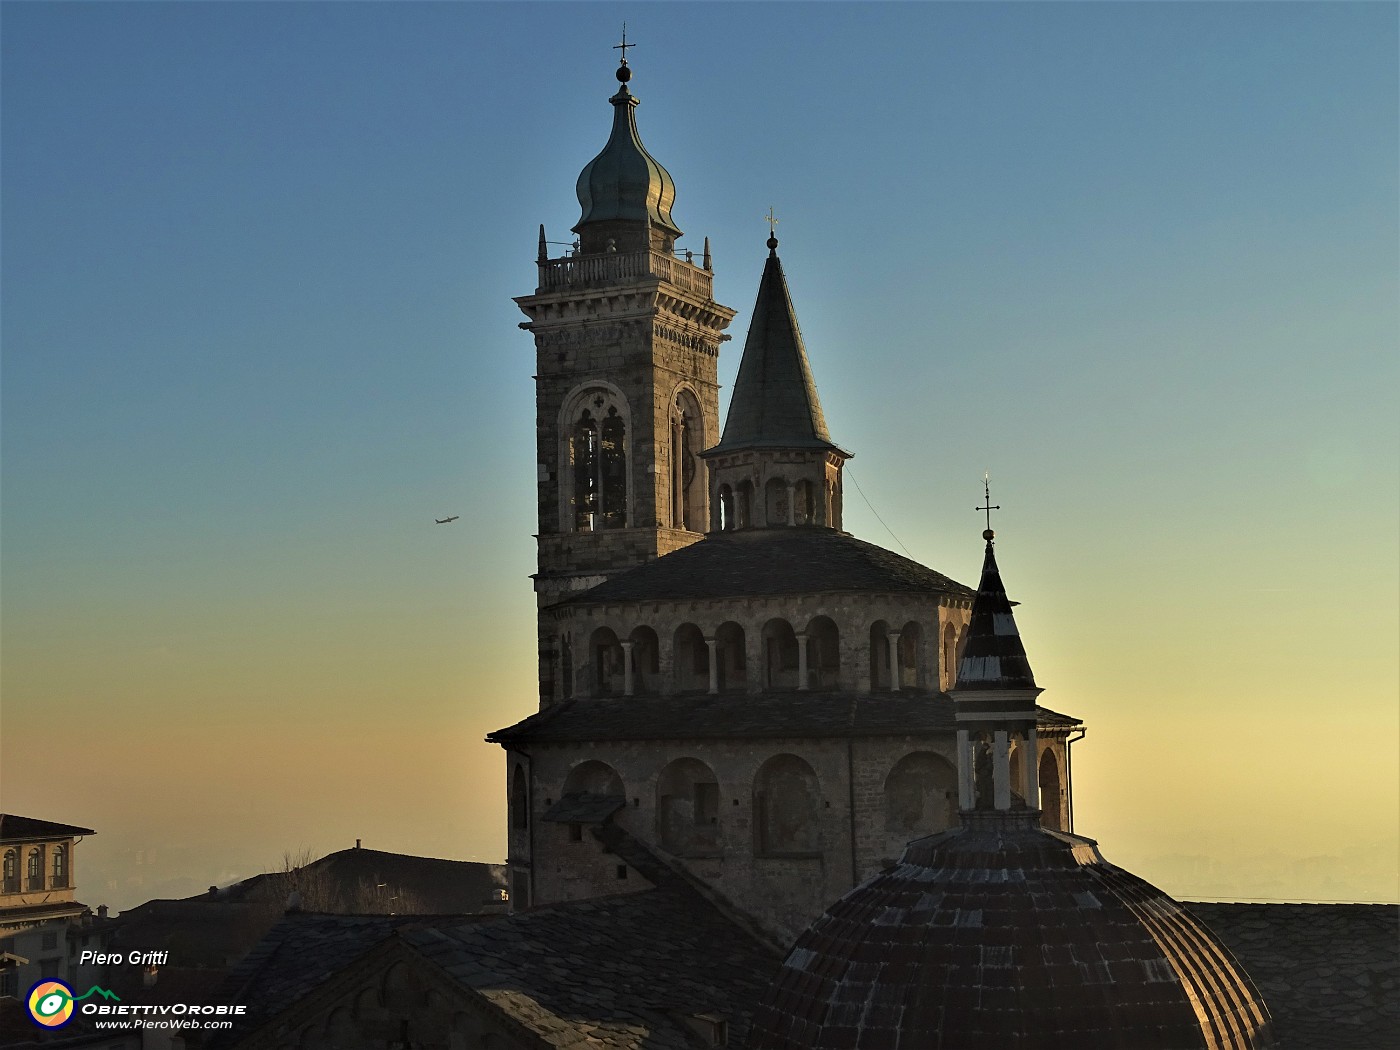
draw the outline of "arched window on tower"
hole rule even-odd
[[[1061,780],[1058,761],[1054,752],[1048,748],[1042,752],[1038,768],[1038,782],[1039,786],[1042,826],[1051,830],[1063,830],[1061,795]]]
[[[704,437],[699,406],[694,396],[687,390],[681,390],[673,402],[671,416],[672,435],[671,458],[673,472],[672,483],[672,524],[674,528],[696,531],[703,531],[704,479],[697,453],[704,447]]]
[[[20,891],[19,861],[18,850],[10,849],[4,853],[3,862],[3,877],[0,881],[0,891],[7,893],[16,893]]]
[[[951,689],[956,685],[957,665],[957,634],[953,624],[949,623],[944,626],[943,635],[942,658],[942,676],[945,689]]]
[[[628,523],[628,460],[625,404],[610,390],[594,388],[582,392],[567,403],[561,426],[566,437],[562,481],[564,505],[563,520],[565,527],[580,532],[626,527]]]
[[[727,484],[722,484],[718,491],[718,500],[719,512],[718,523],[719,531],[731,531],[736,527],[734,517],[734,496],[731,487]]]
[[[751,481],[745,480],[738,485],[735,492],[735,528],[747,528],[753,526],[754,487]]]
[[[51,863],[52,872],[51,883],[51,888],[66,888],[69,884],[68,851],[67,845],[59,845],[54,848]]]
[[[35,847],[30,850],[27,860],[26,881],[26,890],[43,890],[44,872],[43,853],[41,847]]]
[[[799,525],[808,525],[816,523],[816,509],[814,505],[813,488],[810,480],[804,479],[797,482],[794,488],[794,522]]]
[[[523,767],[517,764],[512,775],[512,781],[510,802],[511,828],[519,830],[528,829],[529,817],[527,782]]]

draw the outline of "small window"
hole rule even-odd
[[[41,938],[41,950],[52,950],[57,948],[57,933],[54,931],[47,931],[42,933]]]
[[[627,879],[627,866],[624,864],[620,864],[616,866],[616,878],[619,880],[623,880]]]
[[[582,823],[575,822],[568,824],[569,830],[569,841],[574,842],[581,842],[583,839],[583,827]]]
[[[52,873],[51,888],[66,888],[68,884],[68,852],[66,846],[60,845],[55,848],[52,859]]]

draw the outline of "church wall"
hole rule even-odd
[[[530,748],[535,904],[636,891],[649,886],[634,870],[624,879],[617,879],[618,858],[604,853],[585,827],[580,833],[540,818],[562,796],[570,771],[585,761],[603,761],[621,777],[627,804],[611,819],[652,849],[674,857],[700,879],[784,939],[793,937],[847,890],[897,860],[908,840],[948,827],[956,812],[956,798],[925,801],[905,834],[889,826],[886,781],[902,758],[924,752],[955,768],[954,738],[948,735],[855,738],[662,741],[614,741],[584,744],[536,744]],[[812,840],[794,848],[764,849],[758,794],[764,769],[782,756],[793,756],[812,769],[816,785]],[[713,832],[688,849],[666,849],[666,808],[676,803],[662,798],[663,773],[682,759],[703,763],[715,776]],[[524,835],[512,831],[512,864],[519,864],[529,843]]]

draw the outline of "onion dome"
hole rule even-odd
[[[783,965],[766,1004],[756,1013],[749,1045],[756,1050],[933,1050],[1243,1050],[1275,1046],[1268,1012],[1249,978],[1215,936],[1181,905],[1141,879],[1104,861],[1092,840],[1039,828],[1032,813],[964,812],[962,827],[911,843],[900,862],[847,894],[799,938]]]
[[[777,239],[769,236],[769,249],[720,444],[710,451],[714,453],[750,448],[805,448],[836,449],[830,439],[782,265],[776,253]]]
[[[603,149],[582,171],[577,181],[577,195],[582,211],[580,220],[572,229],[576,233],[593,223],[642,222],[663,228],[674,238],[681,235],[670,214],[675,197],[675,183],[668,171],[648,153],[641,141],[635,121],[635,109],[639,101],[628,89],[631,72],[625,60],[616,73],[621,87],[609,100],[615,109],[611,136]]]

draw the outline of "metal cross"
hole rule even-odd
[[[774,216],[772,207],[770,206],[769,212],[765,217],[770,227],[770,237],[775,237],[775,227],[779,221]]]
[[[978,511],[985,511],[987,516],[987,528],[990,532],[991,527],[990,522],[990,510],[1001,509],[999,505],[990,505],[989,480],[989,473],[984,473],[984,490],[986,501],[986,505],[973,508]]]
[[[618,45],[614,45],[612,49],[621,49],[622,53],[621,63],[625,65],[627,63],[626,50],[629,47],[635,47],[635,44],[628,44],[626,38],[626,24],[624,21],[622,31],[622,42]]]

